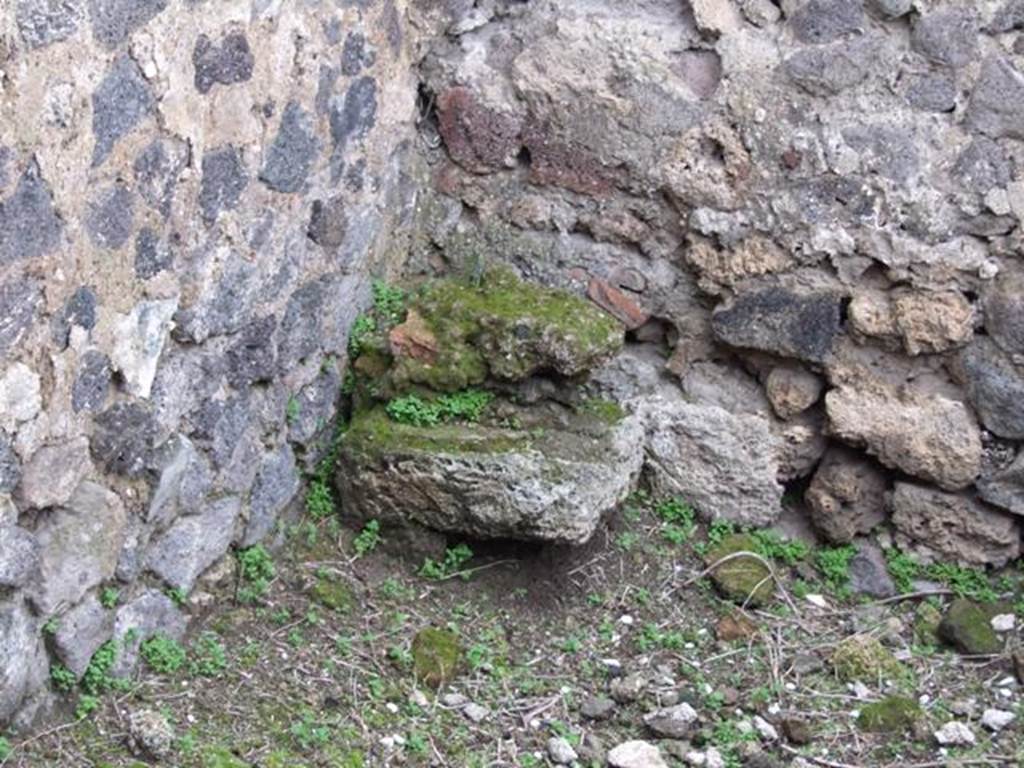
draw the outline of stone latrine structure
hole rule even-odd
[[[1024,212],[1024,3],[1019,0],[579,0],[575,2],[482,0],[11,0],[0,10],[0,721],[30,721],[44,703],[49,658],[79,673],[106,639],[184,632],[185,615],[166,592],[186,595],[230,550],[270,539],[331,437],[351,322],[369,302],[370,276],[426,275],[504,261],[526,279],[584,294],[622,322],[631,344],[593,379],[604,396],[659,399],[644,422],[643,472],[657,492],[687,497],[705,514],[762,526],[778,520],[787,488],[826,540],[861,543],[876,528],[921,556],[996,566],[1020,555],[1024,491],[1024,275],[1020,235]],[[107,611],[97,595],[109,583],[123,589],[123,605]],[[131,669],[132,642],[118,662]],[[682,404],[667,402],[666,381]]]

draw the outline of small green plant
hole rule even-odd
[[[315,520],[321,520],[333,515],[336,508],[333,495],[327,482],[315,476],[310,482],[306,498],[306,511]]]
[[[91,694],[83,694],[79,696],[75,712],[76,719],[81,720],[86,718],[99,708],[100,702],[99,697]]]
[[[460,544],[446,550],[443,559],[439,562],[431,558],[426,559],[420,569],[419,574],[425,578],[436,580],[445,579],[459,572],[463,565],[473,558],[473,550],[465,544]],[[469,577],[465,573],[464,578]]]
[[[101,591],[99,599],[102,606],[107,609],[112,609],[118,604],[120,597],[120,591],[112,587],[107,587]]]
[[[289,397],[287,402],[285,414],[287,423],[290,425],[294,425],[298,420],[301,413],[301,405],[298,399],[294,395]]]
[[[237,557],[239,565],[239,574],[241,583],[238,590],[238,600],[243,603],[255,603],[266,595],[275,573],[273,562],[269,554],[262,545],[257,545],[237,551]]]
[[[480,390],[471,389],[456,393],[441,396],[433,400],[426,400],[414,394],[393,399],[387,404],[385,409],[390,418],[396,422],[418,427],[432,427],[444,422],[456,421],[477,422],[494,398],[493,394]]]
[[[158,674],[169,675],[173,674],[180,670],[186,663],[187,655],[183,646],[175,640],[163,634],[157,634],[144,641],[140,647],[141,656],[149,667]]]
[[[75,686],[77,682],[75,675],[66,666],[59,664],[54,664],[51,668],[51,681],[57,690],[64,693],[70,692]]]
[[[355,360],[363,352],[365,338],[376,331],[376,321],[369,315],[361,314],[356,319],[350,331],[348,343],[348,353],[350,360]]]
[[[959,566],[953,563],[938,562],[927,566],[926,571],[928,578],[940,582],[950,589],[959,597],[964,597],[984,602],[995,602],[1000,597],[993,587],[989,578],[983,571]]]
[[[13,750],[7,738],[0,736],[0,761],[5,760],[12,754]]]
[[[101,646],[93,655],[88,666],[85,671],[80,682],[81,689],[88,695],[97,696],[111,689],[116,683],[110,673],[116,661],[117,655],[117,646],[115,640],[109,640]]]
[[[204,632],[192,646],[192,653],[193,657],[189,665],[190,673],[204,677],[216,677],[226,670],[228,665],[225,648],[216,635],[210,632]]]
[[[750,533],[757,545],[757,552],[764,557],[780,562],[786,565],[792,565],[806,558],[810,552],[810,548],[802,541],[786,539],[771,530],[755,530]]]
[[[43,633],[48,636],[54,636],[58,631],[60,627],[60,621],[58,616],[51,616],[44,624],[42,628]]]
[[[179,588],[171,588],[166,591],[167,596],[179,607],[185,605],[187,598],[187,593],[183,590]]]
[[[900,593],[907,594],[913,589],[913,581],[918,578],[920,569],[918,563],[908,555],[894,548],[885,550],[885,554],[888,571]]]
[[[353,541],[353,546],[358,557],[360,557],[375,550],[381,542],[380,527],[379,521],[373,519],[368,521],[360,532]]]
[[[373,282],[372,289],[374,307],[377,313],[392,324],[400,322],[404,313],[407,296],[401,288],[389,285],[382,281],[378,280]]]
[[[692,507],[678,498],[672,498],[661,502],[654,507],[654,513],[662,522],[662,537],[671,543],[677,545],[684,543],[691,537],[696,529],[695,520],[696,514]]]
[[[849,564],[858,551],[851,544],[838,547],[830,548],[822,548],[815,553],[815,563],[830,588],[837,593],[843,593],[849,581]]]
[[[330,738],[330,731],[326,726],[317,723],[311,715],[306,715],[300,720],[293,722],[289,728],[289,733],[295,742],[301,749],[306,750],[326,745]]]

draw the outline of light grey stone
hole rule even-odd
[[[569,765],[578,759],[578,754],[566,738],[562,737],[552,737],[547,740],[546,749],[547,753],[552,762],[558,765]]]
[[[273,531],[274,525],[280,514],[298,493],[301,485],[294,453],[289,445],[285,444],[277,451],[263,456],[250,498],[248,522],[242,542],[242,546],[250,546],[262,540]]]
[[[129,677],[138,666],[140,659],[140,645],[148,639],[159,634],[180,641],[184,636],[187,626],[187,618],[169,597],[154,589],[147,589],[140,595],[118,609],[115,620],[113,638],[119,649],[111,674],[120,678]]]
[[[123,42],[137,29],[145,25],[163,11],[168,6],[168,0],[89,0],[92,29],[95,39],[108,48],[114,48]]]
[[[36,452],[24,466],[21,483],[15,495],[16,499],[23,508],[41,508],[65,505],[80,483],[92,469],[87,438],[80,437],[66,442],[45,446]]]
[[[75,34],[85,14],[85,0],[17,0],[16,21],[22,38],[28,47],[34,49],[67,39]]]
[[[646,726],[658,737],[672,739],[684,739],[696,725],[698,718],[697,712],[688,703],[681,703],[676,705],[651,712],[645,715],[643,719]]]
[[[970,98],[965,120],[969,126],[994,139],[1003,138],[1024,139],[1024,76],[1007,57],[994,54],[984,60],[981,71]]]
[[[58,659],[66,667],[78,678],[82,676],[94,654],[111,636],[114,628],[114,613],[101,605],[95,594],[91,594],[76,606],[59,617],[57,629],[53,636],[53,646]]]
[[[234,538],[235,526],[241,508],[240,499],[229,496],[208,502],[205,508],[197,514],[179,517],[165,533],[160,536],[151,544],[146,556],[146,566],[171,587],[189,593],[199,576],[225,554]]]
[[[177,298],[140,302],[129,314],[119,316],[115,322],[117,341],[111,355],[111,366],[123,376],[128,392],[143,399],[149,398],[161,353],[167,340],[172,318],[178,306]]]
[[[0,590],[10,590],[24,587],[34,577],[38,575],[40,555],[38,542],[33,534],[26,530],[6,521],[0,520]]]
[[[179,516],[198,513],[212,483],[211,474],[206,458],[199,453],[192,442],[184,435],[175,435],[157,451],[156,463],[159,469],[159,480],[149,504],[146,521],[160,528],[165,528]]]
[[[646,472],[655,496],[685,498],[705,519],[726,519],[739,524],[760,526],[773,524],[780,512],[783,489],[778,481],[777,440],[766,419],[752,415],[735,415],[715,406],[653,400],[643,405],[646,428]]]
[[[0,426],[11,432],[15,431],[17,425],[34,419],[42,407],[40,378],[32,369],[20,362],[16,362],[0,375]]]
[[[34,693],[44,684],[48,674],[48,661],[37,621],[19,599],[0,602],[0,722],[7,722],[23,703],[24,699]]]
[[[658,747],[648,742],[639,740],[632,740],[620,744],[610,750],[607,756],[608,765],[612,768],[670,768],[662,756]]]
[[[977,485],[979,496],[988,503],[1020,516],[1024,516],[1024,453],[1021,453],[1010,465],[990,475],[984,475],[978,480]]]
[[[8,439],[0,433],[0,494],[5,495],[11,494],[20,482],[22,469],[20,459],[14,451]]]
[[[38,524],[36,534],[40,547],[40,581],[30,594],[40,614],[48,615],[63,605],[68,606],[76,604],[88,591],[113,577],[121,548],[124,542],[127,514],[118,496],[102,486],[86,481],[78,487],[66,506],[49,512]]]

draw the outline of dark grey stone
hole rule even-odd
[[[918,150],[914,140],[904,128],[896,128],[885,125],[869,125],[865,124],[844,129],[842,135],[847,144],[860,154],[862,166],[867,170],[898,183],[905,184],[917,173],[919,167]]]
[[[62,350],[67,348],[72,327],[77,326],[90,331],[95,325],[97,300],[94,290],[89,286],[82,286],[76,290],[66,302],[62,310],[53,318],[53,340],[58,349]]]
[[[146,556],[146,566],[169,586],[187,593],[192,590],[198,577],[225,554],[234,538],[234,526],[241,508],[240,500],[230,495],[210,502],[197,514],[179,517],[170,528],[151,545]]]
[[[341,68],[343,74],[349,77],[353,77],[359,74],[365,69],[373,65],[376,58],[372,48],[368,43],[366,38],[361,32],[351,32],[347,38],[342,51]]]
[[[340,197],[327,201],[317,200],[313,202],[310,220],[307,230],[307,234],[312,241],[325,248],[332,249],[340,247],[344,241],[348,224],[344,201]]]
[[[294,293],[288,303],[278,331],[278,361],[282,371],[291,370],[303,359],[309,357],[319,349],[326,289],[326,283],[323,278],[306,284]]]
[[[6,193],[10,178],[10,167],[14,159],[14,153],[12,149],[0,143],[0,194]]]
[[[344,179],[346,187],[351,191],[355,193],[359,193],[363,190],[365,183],[365,178],[366,162],[365,158],[360,157],[345,169]]]
[[[124,42],[133,31],[143,26],[164,10],[168,4],[168,0],[90,0],[90,10],[93,33],[96,40],[108,48],[113,48]]]
[[[250,411],[248,399],[243,396],[236,396],[223,401],[209,399],[201,402],[198,409],[189,416],[193,427],[192,435],[195,439],[210,446],[211,455],[217,468],[222,469],[228,465],[249,425]]]
[[[334,95],[334,91],[340,74],[338,68],[327,66],[322,66],[320,72],[315,100],[315,109],[318,115],[326,115],[329,111],[331,100]]]
[[[1013,463],[991,474],[984,474],[977,482],[978,493],[983,500],[1019,516],[1024,516],[1024,452],[1021,452]]]
[[[196,42],[192,58],[195,71],[194,85],[201,94],[207,94],[215,84],[229,85],[245,82],[251,79],[254,68],[254,58],[245,34],[241,32],[232,32],[225,35],[216,45],[205,35],[200,35]]]
[[[173,256],[167,243],[162,240],[155,230],[147,227],[139,231],[135,241],[135,256],[134,267],[136,276],[141,279],[148,279],[166,270],[170,269],[173,263]]]
[[[242,157],[236,148],[231,145],[205,153],[202,163],[202,179],[199,200],[203,220],[209,224],[213,223],[222,211],[234,209],[239,203],[242,193],[248,185],[249,179]]]
[[[1024,371],[1013,364],[989,337],[978,337],[958,355],[959,371],[964,381],[969,398],[977,413],[982,424],[992,433],[1004,438],[1016,440],[1024,439]]]
[[[817,44],[831,42],[861,30],[864,23],[863,4],[862,0],[808,0],[790,18],[789,24],[795,38],[800,42]]]
[[[908,104],[918,110],[929,112],[945,113],[954,111],[956,104],[957,89],[955,76],[950,72],[940,71],[911,76],[907,78],[907,84],[905,93]]]
[[[26,697],[38,691],[45,683],[48,673],[48,661],[40,630],[40,621],[30,613],[22,599],[0,601],[0,722],[6,723],[16,713]]]
[[[22,175],[12,196],[0,204],[0,266],[27,259],[32,259],[52,252],[59,245],[63,224],[54,207],[50,189],[42,177],[37,163],[33,158]]]
[[[85,218],[85,227],[91,241],[95,246],[110,250],[118,250],[130,239],[133,229],[134,194],[123,184],[116,184],[102,191],[89,203]]]
[[[317,156],[319,146],[312,118],[298,103],[293,101],[286,105],[277,135],[270,148],[266,160],[258,178],[277,192],[292,193],[301,191]]]
[[[106,471],[131,477],[142,475],[147,465],[156,440],[157,426],[151,411],[139,404],[130,402],[119,402],[99,414],[95,417],[95,428],[90,445],[93,458],[103,465]]]
[[[116,59],[94,93],[92,99],[93,109],[92,126],[95,142],[92,161],[94,168],[104,162],[118,141],[129,133],[147,116],[153,111],[155,101],[149,86],[135,61],[126,53]]]
[[[1001,34],[1017,30],[1024,28],[1024,0],[1008,0],[995,15],[992,21],[988,27],[988,31],[997,34]]]
[[[164,528],[179,516],[199,513],[212,485],[212,475],[206,458],[198,452],[192,442],[182,435],[174,435],[154,452],[154,472],[158,474],[159,480],[151,498],[146,516],[146,522],[159,528]]]
[[[133,165],[136,189],[145,201],[165,218],[170,215],[179,174],[187,167],[189,156],[188,145],[181,141],[157,139],[148,145],[137,157]]]
[[[392,54],[396,56],[400,53],[403,37],[401,17],[394,0],[385,0],[384,7],[381,17],[381,23],[383,24],[386,38],[389,44]]]
[[[42,298],[40,285],[36,280],[26,277],[21,277],[5,283],[0,283],[0,355],[5,355],[17,345],[26,329],[34,322]]]
[[[308,448],[329,432],[331,423],[334,418],[340,394],[341,380],[335,365],[327,365],[313,381],[305,386],[294,398],[295,406],[289,406],[288,419],[288,440]]]
[[[997,279],[986,285],[982,295],[985,328],[989,335],[1003,350],[1012,355],[1024,355],[1024,273],[1020,272],[1013,273],[1007,271],[1000,274]]]
[[[102,409],[105,404],[112,374],[109,358],[104,354],[96,350],[88,350],[82,356],[77,374],[72,387],[72,407],[75,412],[87,411],[94,412]]]
[[[730,346],[760,350],[817,363],[823,362],[828,356],[841,330],[841,298],[831,293],[798,293],[778,286],[741,294],[729,305],[716,308],[712,315],[711,326],[715,337]]]
[[[294,455],[290,446],[286,444],[280,450],[263,456],[250,499],[250,515],[241,546],[250,546],[260,541],[273,531],[278,516],[297,494],[300,488],[300,479]]]
[[[17,0],[16,21],[22,39],[28,48],[35,49],[70,37],[77,31],[79,23],[84,19],[85,0]]]
[[[1006,186],[1013,178],[1013,166],[1009,157],[1005,151],[997,142],[985,137],[976,137],[961,153],[953,166],[952,175],[956,180],[970,190],[983,195],[993,188]]]
[[[898,591],[888,571],[885,556],[879,547],[870,542],[862,541],[857,546],[857,552],[850,562],[848,567],[849,577],[849,588],[855,594],[861,594],[877,598],[885,598],[894,596]]]
[[[14,452],[8,439],[0,432],[0,493],[11,494],[20,482],[21,474],[21,464],[19,458]]]
[[[918,18],[914,24],[911,35],[911,44],[913,49],[935,62],[952,67],[962,67],[976,58],[978,47],[979,18],[973,10],[964,8],[939,10]]]
[[[373,77],[363,76],[352,82],[342,100],[334,99],[331,107],[330,120],[331,137],[336,147],[344,148],[350,140],[361,138],[368,134],[375,124],[377,109],[377,85]]]
[[[341,20],[336,17],[333,17],[328,20],[322,22],[322,28],[326,39],[329,45],[336,45],[341,41],[342,27]]]
[[[239,339],[227,352],[227,379],[232,386],[240,389],[254,383],[269,381],[274,377],[276,370],[276,352],[274,344],[274,332],[277,326],[276,317],[268,316],[255,321],[240,332]]]
[[[824,46],[812,46],[801,49],[784,62],[783,70],[794,82],[811,94],[824,96],[836,94],[855,86],[866,79],[878,62],[883,38],[876,36],[867,36],[848,42],[839,42]]]
[[[969,126],[993,138],[1005,138],[1024,139],[1024,76],[1007,57],[994,54],[985,59],[970,99],[966,113],[966,121]]]

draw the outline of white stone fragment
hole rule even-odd
[[[935,739],[940,746],[967,746],[976,744],[976,738],[974,733],[966,724],[956,721],[952,721],[947,723],[934,733]]]

